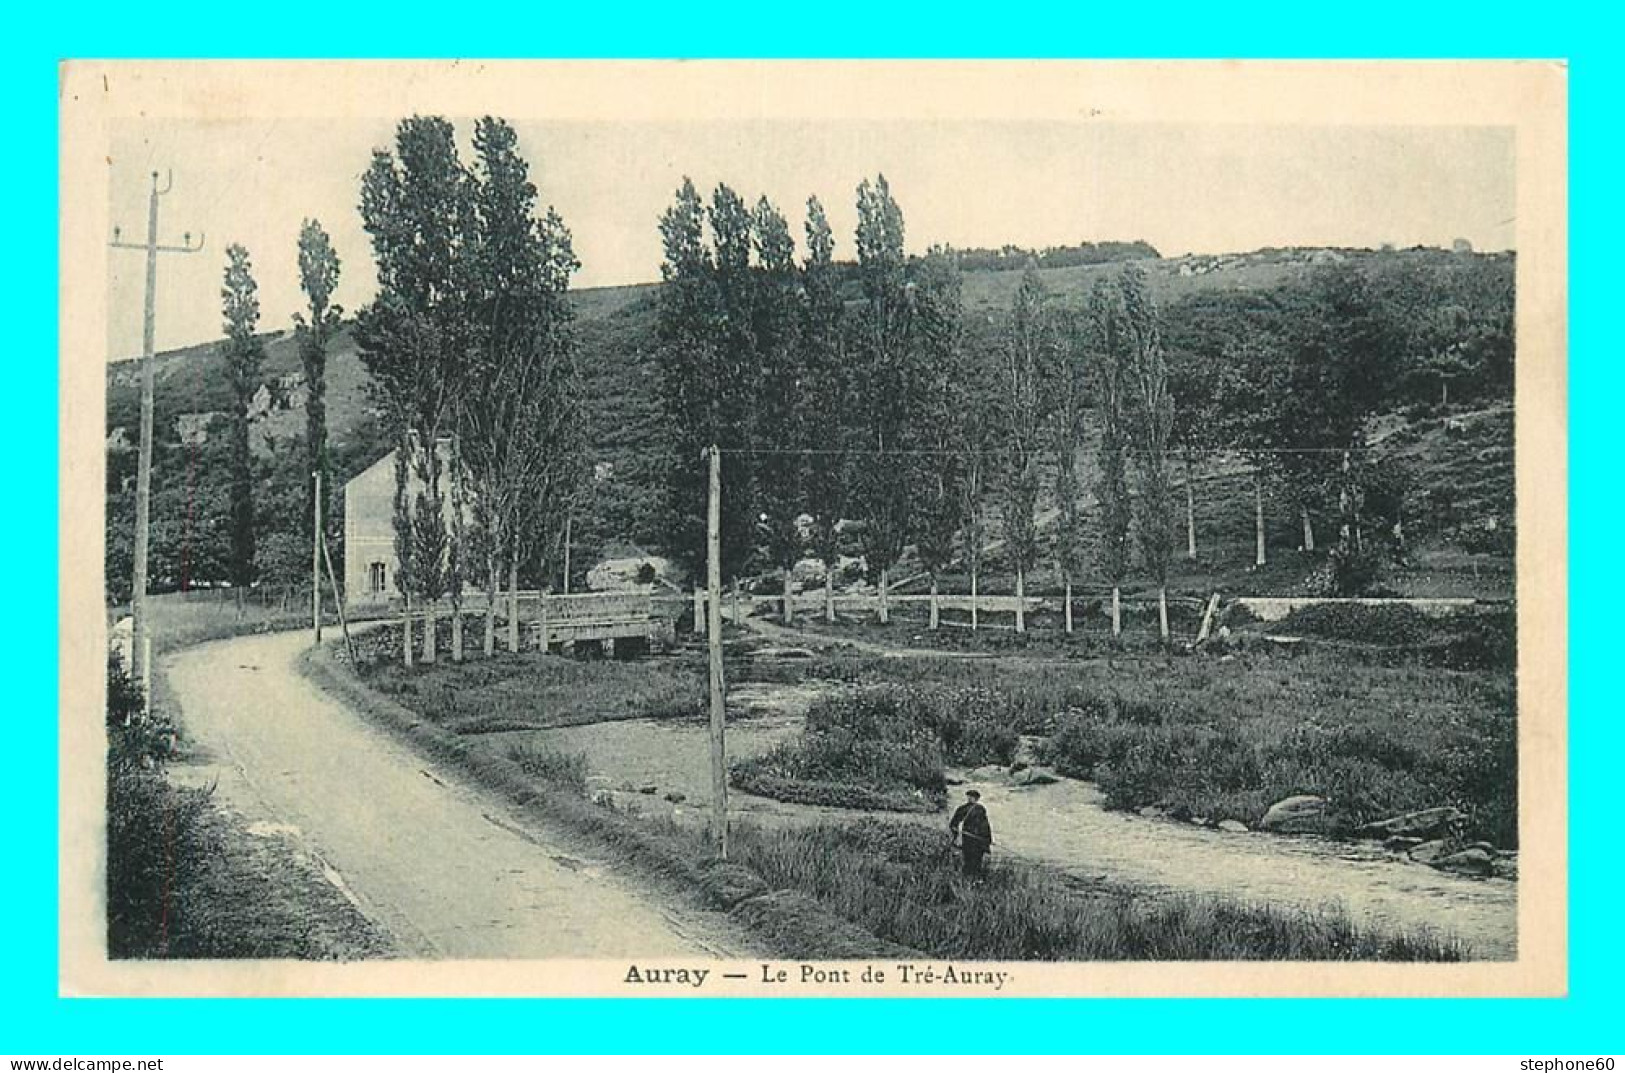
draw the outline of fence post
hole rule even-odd
[[[709,451],[708,541],[707,585],[709,598],[708,613],[708,646],[712,792],[712,833],[720,856],[726,860],[728,847],[727,814],[727,773],[725,735],[725,692],[722,645],[720,515],[721,469],[719,448],[713,444]]]
[[[1195,643],[1198,646],[1206,642],[1209,637],[1213,620],[1221,597],[1216,591],[1211,597],[1206,608]]]
[[[322,475],[318,469],[314,474],[312,564],[312,618],[315,645],[322,642],[322,600],[321,596],[322,574],[321,566],[323,546]]]
[[[144,709],[144,714],[150,717],[152,706],[152,679],[151,638],[150,630],[141,637],[141,679]]]

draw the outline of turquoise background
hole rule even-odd
[[[14,613],[2,654],[13,684],[0,723],[5,750],[4,943],[0,947],[0,1053],[336,1053],[680,1051],[1338,1052],[1343,1051],[1570,1053],[1622,1051],[1618,993],[1622,953],[1618,927],[1620,714],[1608,701],[1620,679],[1605,660],[1623,628],[1606,606],[1608,486],[1619,484],[1615,440],[1606,427],[1623,385],[1604,295],[1618,290],[1618,39],[1613,16],[1584,14],[1561,4],[1285,4],[976,6],[883,4],[614,6],[602,16],[582,2],[561,13],[536,5],[462,7],[397,4],[60,4],[8,12],[1,50],[9,155],[6,278],[11,479],[26,510],[3,534]],[[1353,1000],[669,1001],[259,1000],[57,1000],[56,995],[56,285],[56,63],[60,57],[319,56],[1112,56],[1561,57],[1571,61],[1571,339],[1571,997],[1561,1000]]]

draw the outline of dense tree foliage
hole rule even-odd
[[[1154,247],[1143,241],[1127,242],[1083,242],[1073,246],[1056,246],[1033,251],[1009,244],[999,249],[967,248],[956,251],[963,269],[967,271],[1024,271],[1030,263],[1042,269],[1060,268],[1111,263],[1135,259],[1156,259],[1161,256]]]
[[[296,355],[310,385],[303,440],[255,425],[245,483],[230,416],[243,410],[223,345],[209,348],[183,397],[160,379],[153,491],[152,570],[155,591],[233,580],[233,486],[252,492],[254,578],[280,589],[302,584],[308,569],[308,474],[327,434],[331,489],[416,429],[401,492],[403,584],[415,601],[458,594],[464,578],[493,589],[492,566],[514,573],[514,534],[527,533],[517,570],[528,580],[550,578],[565,517],[575,516],[577,578],[599,548],[629,537],[696,570],[704,560],[705,445],[725,446],[724,563],[729,578],[779,577],[807,554],[834,568],[860,554],[876,584],[905,560],[934,577],[1054,561],[1060,585],[1074,577],[1157,580],[1162,550],[1179,549],[1179,493],[1186,498],[1189,547],[1216,561],[1243,538],[1255,472],[1273,562],[1291,545],[1305,548],[1305,574],[1335,564],[1329,585],[1358,588],[1408,541],[1439,536],[1473,550],[1510,549],[1516,526],[1498,479],[1450,481],[1400,461],[1396,414],[1473,446],[1457,419],[1504,408],[1513,385],[1513,257],[1421,250],[1295,257],[1289,270],[1181,279],[1179,267],[1142,258],[1145,300],[1156,307],[1172,416],[1157,473],[1141,458],[1162,434],[1146,422],[1118,265],[1088,261],[1041,277],[1056,359],[1043,377],[1034,546],[1005,540],[1022,482],[1007,480],[1010,332],[1021,286],[972,272],[1019,267],[1028,251],[906,251],[902,209],[882,179],[862,186],[854,257],[843,261],[823,206],[812,198],[799,228],[768,201],[720,185],[706,198],[687,183],[662,221],[666,282],[627,301],[566,293],[575,264],[567,229],[537,199],[512,131],[496,120],[477,124],[468,165],[445,121],[412,118],[367,171],[361,205],[379,260],[380,295],[355,323],[379,415],[321,432],[322,378],[309,359],[324,322],[328,355],[350,340],[330,299],[338,267],[313,220],[300,233],[300,269],[308,303],[293,341],[271,346],[281,373]],[[107,566],[110,593],[127,590],[134,452],[109,439]],[[109,429],[133,441],[137,396],[117,381],[109,389]],[[588,441],[615,464],[589,483]],[[530,474],[516,459],[565,458],[561,470]],[[277,380],[262,369],[239,384],[250,395]],[[457,488],[435,439],[471,478]]]

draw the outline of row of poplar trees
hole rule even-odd
[[[435,659],[437,607],[450,604],[452,657],[463,657],[462,612],[468,588],[484,587],[484,651],[494,651],[496,607],[502,576],[507,575],[509,649],[518,650],[517,594],[521,570],[540,569],[555,552],[568,503],[581,484],[584,453],[568,285],[578,266],[568,229],[554,210],[538,213],[536,192],[512,126],[500,119],[484,117],[474,125],[472,163],[460,161],[454,126],[440,117],[412,117],[398,124],[394,149],[377,149],[362,181],[360,209],[377,264],[378,297],[357,315],[356,337],[381,411],[395,441],[394,534],[398,566],[395,581],[408,610],[403,657],[412,662],[412,608],[425,613],[422,659]]]
[[[233,409],[229,417],[229,574],[241,613],[243,599],[250,586],[267,574],[282,574],[276,554],[259,539],[256,529],[256,483],[250,437],[252,400],[263,385],[264,344],[257,331],[261,312],[251,254],[242,244],[228,245],[221,293],[224,341],[222,353],[233,396]],[[300,356],[307,386],[305,471],[324,474],[323,487],[328,489],[325,404],[325,368],[327,347],[342,318],[342,309],[331,302],[339,279],[340,263],[328,235],[317,220],[304,220],[298,240],[298,269],[308,309],[294,317]],[[307,547],[314,523],[315,481],[304,503],[303,546]]]
[[[1167,636],[1165,588],[1173,517],[1167,457],[1174,412],[1158,318],[1139,269],[1131,264],[1096,286],[1086,313],[1049,309],[1035,266],[1028,266],[995,343],[969,333],[955,255],[940,247],[917,259],[905,255],[903,215],[883,175],[857,187],[856,268],[836,261],[829,219],[816,196],[806,202],[804,257],[798,262],[785,215],[765,197],[751,205],[728,185],[718,185],[707,203],[687,178],[660,223],[665,252],[659,331],[666,438],[665,483],[668,542],[674,556],[698,577],[706,559],[707,447],[723,452],[721,535],[724,577],[782,571],[785,620],[792,619],[792,569],[807,554],[825,563],[824,614],[833,619],[832,578],[839,561],[838,527],[851,523],[878,596],[882,623],[893,572],[910,546],[931,580],[931,627],[938,626],[937,581],[957,559],[970,571],[973,597],[986,550],[1001,536],[1020,598],[1039,556],[1038,503],[1046,489],[1059,509],[1055,552],[1066,590],[1066,624],[1072,629],[1071,590],[1088,557],[1084,520],[1092,509],[1104,534],[1101,570],[1113,583],[1113,628],[1120,629],[1118,588],[1129,567],[1131,518],[1142,537],[1144,561],[1163,591],[1161,621]],[[1080,467],[1090,421],[1099,421],[1099,481],[1087,488]],[[1017,599],[1017,630],[1025,628],[1025,604]]]

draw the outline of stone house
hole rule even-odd
[[[394,513],[396,451],[390,451],[347,482],[344,488],[344,589],[346,607],[358,610],[380,610],[397,603],[400,597],[396,584],[398,561],[395,550]],[[437,446],[445,473],[450,467],[450,442],[442,439]],[[409,469],[408,493],[415,498],[422,488],[422,483]],[[444,482],[447,521],[448,529],[451,524],[449,482]]]

